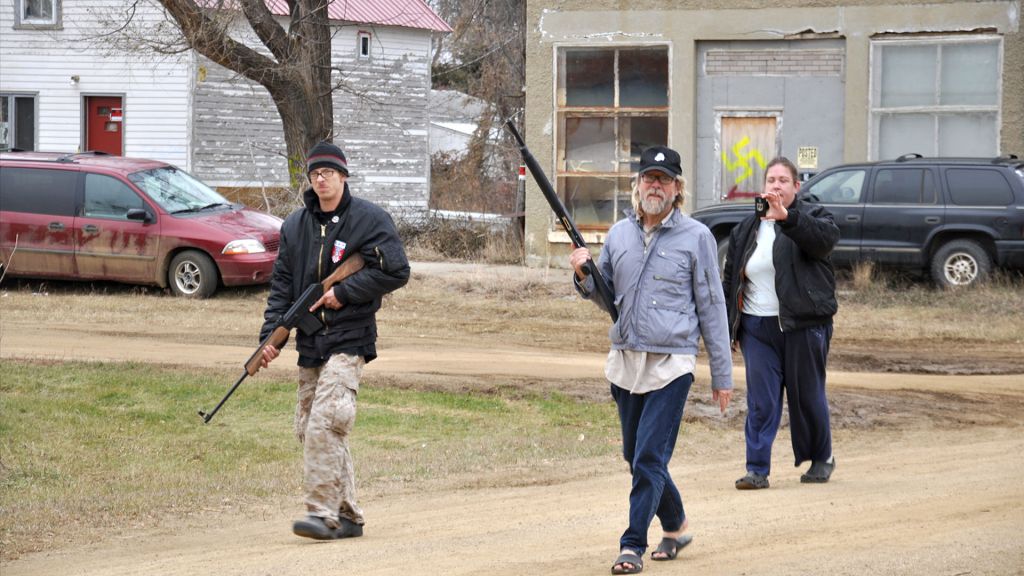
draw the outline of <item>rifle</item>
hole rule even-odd
[[[304,334],[309,335],[322,328],[323,324],[309,309],[327,290],[364,267],[364,259],[356,252],[344,262],[320,283],[311,284],[292,305],[287,312],[279,318],[273,330],[261,343],[245,363],[243,373],[211,412],[197,411],[205,424],[209,422],[246,378],[256,374],[262,367],[263,350],[269,345],[279,349],[288,339],[291,329],[296,328]]]
[[[518,144],[523,160],[553,211],[575,247],[580,248],[587,247],[580,233],[572,221],[559,197],[537,161],[529,150],[521,136],[516,129],[512,121],[508,119],[506,126]],[[593,259],[588,259],[584,266],[584,273],[593,277],[597,296],[609,313],[613,322],[617,322],[618,312],[614,303],[614,297],[610,288]]]

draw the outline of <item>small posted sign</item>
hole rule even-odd
[[[797,158],[797,165],[798,169],[816,170],[818,167],[818,147],[798,147]]]

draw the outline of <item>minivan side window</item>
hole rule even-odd
[[[877,204],[934,204],[936,200],[934,177],[930,169],[879,169],[875,178],[873,202]]]
[[[75,216],[75,195],[79,172],[70,170],[5,167],[0,169],[0,210],[6,211],[61,216]]]
[[[144,202],[135,191],[119,180],[109,176],[98,174],[86,174],[85,181],[84,216],[91,217],[122,219],[127,219],[127,214],[130,209],[145,209]]]
[[[1009,184],[1001,172],[997,170],[981,169],[950,169],[945,172],[953,204],[968,206],[1007,206],[1013,202],[1013,192]]]

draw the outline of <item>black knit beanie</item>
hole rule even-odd
[[[331,143],[323,141],[314,146],[307,154],[307,175],[314,170],[322,167],[333,168],[342,172],[347,176],[349,175],[346,157],[339,147]]]

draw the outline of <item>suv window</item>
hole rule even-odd
[[[929,169],[879,169],[875,178],[873,203],[882,204],[934,204],[936,200],[934,177]]]
[[[144,203],[137,193],[121,181],[109,176],[97,174],[86,174],[85,181],[84,216],[123,219],[127,219],[127,213],[129,209],[145,209]]]
[[[949,186],[952,202],[957,205],[978,206],[1007,206],[1013,202],[1013,192],[1004,176],[999,171],[984,169],[958,169],[946,170],[946,178]]]
[[[837,204],[856,204],[862,202],[862,193],[866,170],[861,169],[843,170],[832,173],[826,176],[807,189],[806,193],[814,196],[817,202]]]
[[[75,196],[78,171],[47,169],[21,168],[0,168],[0,205],[4,211],[65,216],[74,216],[75,208]]]

